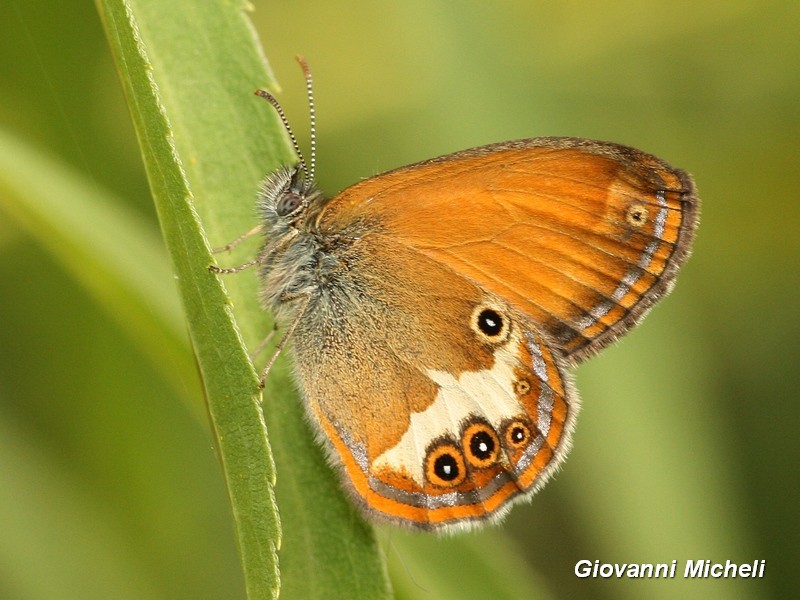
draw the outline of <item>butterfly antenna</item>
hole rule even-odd
[[[303,56],[297,54],[296,59],[300,65],[304,75],[306,83],[310,120],[310,162],[309,169],[305,173],[307,177],[304,188],[307,193],[313,184],[315,175],[316,155],[316,124],[312,74],[309,65]]]
[[[302,168],[306,182],[309,178],[309,171],[295,135],[281,106],[276,98],[269,92],[262,89],[257,89],[255,94],[267,100],[273,107],[276,111],[286,131],[289,136]],[[312,168],[313,166],[313,142],[312,144]]]

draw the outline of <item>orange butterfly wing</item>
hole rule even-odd
[[[364,511],[391,522],[427,529],[468,526],[479,520],[501,516],[514,501],[527,497],[544,483],[565,458],[578,407],[577,396],[563,376],[564,359],[550,347],[529,319],[442,265],[377,235],[368,234],[336,256],[352,276],[351,285],[330,285],[323,319],[307,313],[294,334],[295,371],[309,407],[333,447],[346,474],[344,482]],[[491,322],[480,321],[485,312]]]
[[[678,269],[686,258],[697,221],[698,201],[691,177],[650,155],[621,145],[571,138],[534,138],[473,149],[394,170],[356,184],[332,199],[317,217],[318,226],[331,232],[361,219],[395,241],[425,255],[508,302],[530,318],[570,360],[577,361],[598,350],[632,327],[660,297],[670,290]]]

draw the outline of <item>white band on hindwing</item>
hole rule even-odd
[[[507,343],[495,350],[493,368],[479,371],[464,371],[457,376],[443,371],[428,370],[428,375],[439,387],[436,399],[423,411],[411,414],[408,428],[397,444],[377,457],[372,467],[376,470],[387,468],[396,472],[405,473],[421,486],[425,483],[424,464],[425,452],[435,440],[447,436],[459,441],[461,425],[476,416],[482,417],[496,432],[500,432],[503,424],[528,412],[518,399],[514,387],[516,376],[514,367],[520,361],[516,350],[520,342],[519,335],[512,334]],[[550,428],[554,392],[548,382],[547,366],[540,347],[531,333],[525,332],[526,344],[532,355],[531,368],[541,383],[537,407],[536,427],[545,438]],[[536,438],[528,447],[515,471],[523,472],[545,439]]]

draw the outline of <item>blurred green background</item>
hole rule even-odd
[[[693,173],[704,205],[695,250],[671,296],[631,335],[576,371],[583,404],[572,453],[563,470],[529,505],[516,508],[500,528],[513,536],[520,560],[543,580],[554,598],[790,598],[798,587],[800,481],[797,446],[799,383],[800,201],[800,5],[795,1],[657,2],[360,2],[318,2],[256,2],[252,17],[283,89],[280,99],[306,145],[304,86],[293,56],[303,52],[315,69],[320,184],[329,193],[382,170],[476,145],[535,135],[570,135],[617,141],[641,148]],[[106,598],[211,598],[240,598],[243,592],[228,507],[195,376],[167,380],[88,290],[19,221],[0,213],[0,598]],[[156,236],[158,228],[130,119],[94,6],[88,3],[7,0],[0,5],[0,130],[46,153],[90,184],[116,193]],[[576,561],[665,562],[707,558],[717,562],[767,560],[764,580],[578,580],[573,572]],[[409,597],[442,597],[414,585],[414,556],[392,556],[394,531],[382,530],[386,553],[403,566],[393,571],[397,588]],[[464,579],[455,566],[452,573],[454,591]]]

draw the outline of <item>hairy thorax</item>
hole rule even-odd
[[[313,322],[316,314],[323,313],[328,318],[353,312],[355,296],[359,296],[362,285],[353,275],[359,271],[352,266],[360,260],[359,237],[355,231],[347,230],[335,233],[315,231],[315,228],[288,228],[279,223],[273,226],[264,249],[264,258],[260,271],[262,285],[261,300],[264,305],[275,312],[279,320],[285,322],[295,316],[300,307],[305,307],[306,316]]]

